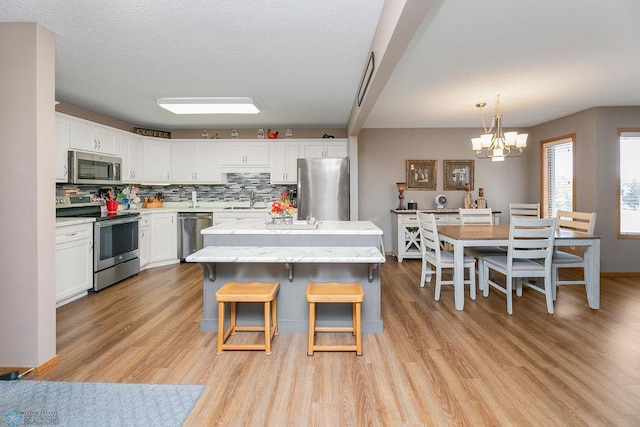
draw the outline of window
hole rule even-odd
[[[557,138],[541,141],[541,166],[542,170],[541,203],[541,213],[543,217],[548,218],[554,217],[558,209],[570,211],[574,210],[575,203],[574,178],[574,166],[575,162],[574,149],[575,134]]]
[[[640,238],[640,170],[638,167],[638,159],[640,159],[640,129],[619,129],[618,132],[618,194],[618,213],[618,237]]]

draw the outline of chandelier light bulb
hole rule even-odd
[[[490,158],[494,161],[503,161],[507,157],[516,157],[521,155],[525,147],[526,149],[527,134],[519,134],[515,131],[503,132],[501,120],[502,116],[500,109],[500,95],[497,95],[495,106],[495,113],[490,126],[487,130],[484,119],[483,110],[487,103],[479,103],[475,105],[480,109],[483,128],[484,133],[479,137],[471,139],[472,144],[472,148],[478,158]]]

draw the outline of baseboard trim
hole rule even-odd
[[[56,354],[53,358],[41,365],[32,369],[36,375],[40,374],[47,371],[59,363],[59,356]],[[33,368],[28,366],[12,367],[6,367],[2,366],[0,369],[0,375],[5,373],[17,371],[20,375]]]
[[[35,369],[36,374],[40,374],[45,372],[53,367],[59,363],[59,356],[55,355],[53,358],[41,365]]]

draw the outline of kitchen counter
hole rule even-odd
[[[70,218],[56,218],[56,227],[68,226],[95,222],[95,218],[84,218],[72,217]]]
[[[382,230],[370,221],[319,221],[317,229],[268,229],[264,220],[246,219],[212,226],[202,231],[202,235],[359,235],[382,236]],[[295,221],[294,224],[307,224],[303,221]]]
[[[382,242],[382,230],[369,221],[320,221],[317,229],[268,229],[264,220],[244,219],[218,224],[203,230],[204,248],[186,259],[190,262],[196,262],[203,267],[203,317],[201,321],[201,332],[217,332],[217,305],[214,293],[225,283],[231,281],[245,282],[256,281],[281,283],[278,297],[278,322],[280,332],[306,333],[308,329],[308,304],[305,297],[306,287],[309,282],[360,282],[366,295],[362,308],[362,333],[382,333],[383,326],[380,310],[380,265],[384,260]],[[340,304],[327,304],[318,320],[319,324],[349,324],[351,317],[350,307]],[[264,316],[260,307],[246,304],[239,308],[239,324],[257,323]]]

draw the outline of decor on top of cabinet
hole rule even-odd
[[[397,182],[396,185],[399,193],[398,196],[399,202],[398,206],[395,210],[405,210],[405,208],[403,204],[404,194],[403,195],[406,186],[406,182]]]
[[[478,190],[479,195],[477,200],[476,203],[478,209],[484,209],[487,207],[486,200],[484,197],[484,190],[481,186]]]
[[[407,160],[406,163],[407,190],[436,190],[437,178],[437,160]]]
[[[279,131],[274,131],[276,132],[271,131],[271,129],[268,129],[267,135],[268,137],[268,139],[277,139],[278,137]]]
[[[444,190],[446,191],[465,190],[466,191],[473,190],[474,186],[474,160],[443,160],[444,169],[443,173],[444,179]],[[468,190],[466,190],[468,183]]]

